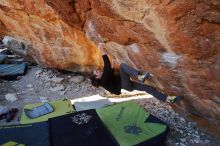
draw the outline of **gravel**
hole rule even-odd
[[[19,109],[18,116],[10,124],[17,124],[19,120],[20,115],[24,105],[28,103],[33,103],[42,102],[53,99],[61,99],[65,98],[70,99],[74,99],[92,95],[97,94],[105,94],[105,91],[101,88],[96,88],[91,85],[89,79],[85,78],[85,77],[75,73],[62,73],[56,70],[50,69],[45,69],[38,67],[34,66],[29,68],[27,74],[21,77],[21,79],[16,81],[4,81],[0,80],[0,105],[11,107],[15,107]],[[144,109],[148,111],[153,115],[165,121],[169,125],[170,131],[167,138],[166,144],[169,146],[189,146],[194,145],[203,146],[220,146],[220,141],[208,134],[203,132],[196,127],[196,123],[189,121],[174,111],[170,105],[166,103],[161,102],[154,98],[148,98],[146,99],[138,99],[137,101]],[[4,98],[7,93],[16,93],[19,98],[18,100],[12,103],[8,101]],[[2,119],[0,122],[1,125],[6,124]]]
[[[169,146],[174,146],[172,145],[181,146],[185,145],[187,146],[196,145],[201,146],[205,145],[212,146],[219,146],[220,142],[218,139],[216,139],[208,134],[204,133],[201,129],[196,128],[196,123],[189,121],[174,111],[171,106],[167,103],[160,102],[160,101],[154,98],[149,98],[151,99],[142,99],[138,100],[138,102],[142,107],[148,111],[153,115],[161,119],[167,123],[169,125],[170,131],[168,135],[168,139],[166,144]]]

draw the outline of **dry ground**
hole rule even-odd
[[[100,88],[98,89],[91,86],[90,81],[86,78],[80,75],[75,73],[65,72],[60,72],[56,70],[48,69],[43,69],[37,66],[31,66],[27,71],[26,75],[22,76],[20,80],[14,81],[6,81],[0,80],[0,105],[19,108],[19,112],[16,117],[11,123],[7,123],[3,120],[0,121],[0,125],[13,124],[18,124],[20,115],[24,105],[29,103],[33,103],[40,102],[46,99],[50,100],[55,99],[63,99],[61,98],[75,99],[96,94],[104,94],[104,90]],[[220,141],[212,136],[198,129],[195,123],[189,121],[182,117],[173,110],[167,103],[163,103],[154,98],[147,98],[145,99],[138,99],[137,102],[143,107],[154,115],[162,119],[167,122],[170,127],[170,130],[167,141],[167,145],[172,146],[193,146],[191,145],[200,146],[220,146]],[[5,95],[9,93],[15,93],[18,95],[19,99],[13,103],[5,100]]]

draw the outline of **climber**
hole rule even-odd
[[[114,70],[111,66],[111,64],[107,55],[107,51],[105,49],[105,44],[103,43],[99,43],[99,48],[102,54],[103,59],[104,63],[104,67],[103,71],[97,69],[93,71],[93,75],[90,78],[92,85],[96,87],[102,86],[103,87],[111,93],[118,95],[121,94],[121,89],[124,89],[128,91],[138,90],[140,91],[144,91],[152,95],[162,101],[167,101],[171,103],[173,103],[180,100],[181,96],[168,96],[158,91],[154,88],[148,85],[143,84],[145,80],[149,77],[150,77],[150,73],[146,72],[141,72],[123,63],[120,66],[120,75],[116,75],[114,74]],[[139,83],[131,80],[131,76],[132,78],[136,78],[141,82]]]

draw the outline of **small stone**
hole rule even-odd
[[[48,98],[43,96],[39,96],[39,99],[42,100],[47,100]]]
[[[50,81],[50,77],[48,76],[44,76],[44,77],[43,81],[46,82]]]
[[[39,100],[40,99],[42,103],[47,102],[48,102],[48,98],[47,97],[39,96]]]
[[[29,91],[34,91],[34,88],[29,88]]]
[[[68,80],[71,82],[75,83],[79,83],[83,82],[84,78],[83,76],[75,76],[70,79]]]
[[[60,86],[57,86],[53,88],[51,86],[50,91],[55,92],[64,90],[64,86],[62,85],[58,85]]]
[[[195,134],[193,134],[194,139],[195,138],[200,139],[200,136]]]
[[[186,142],[186,138],[181,138],[180,141],[184,143]]]
[[[198,144],[200,141],[199,139],[194,139],[194,142]]]
[[[59,83],[63,81],[64,79],[65,78],[54,77],[49,80],[56,83]]]
[[[66,92],[64,91],[62,91],[61,90],[60,95],[65,95]]]
[[[186,144],[182,143],[180,143],[180,146],[186,146]]]
[[[33,88],[33,85],[32,84],[28,84],[27,87],[29,88]]]
[[[40,74],[42,71],[43,70],[39,70],[35,72],[35,74],[36,76]]]
[[[204,142],[207,144],[211,142],[210,141],[206,139]]]
[[[181,130],[178,131],[182,134],[183,134],[183,131]]]
[[[180,116],[180,120],[183,122],[185,122],[185,119],[181,117]]]
[[[18,97],[16,93],[13,93],[5,95],[5,98],[7,101],[14,102],[18,100]]]

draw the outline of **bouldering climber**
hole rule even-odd
[[[165,102],[166,101],[173,103],[180,100],[182,96],[169,96],[164,94],[160,92],[155,88],[145,84],[143,84],[145,80],[149,77],[150,77],[150,73],[146,72],[142,72],[135,69],[123,63],[120,66],[120,75],[116,75],[114,74],[114,70],[111,66],[111,64],[106,51],[105,46],[103,43],[99,43],[99,48],[102,54],[104,65],[103,71],[102,72],[99,68],[93,71],[93,75],[90,79],[93,86],[97,87],[101,86],[103,87],[111,93],[118,95],[121,94],[121,89],[124,89],[128,91],[138,90],[140,91],[144,91],[152,95],[158,99]],[[138,82],[134,82],[136,81],[131,80],[131,78],[136,78],[140,81]]]

